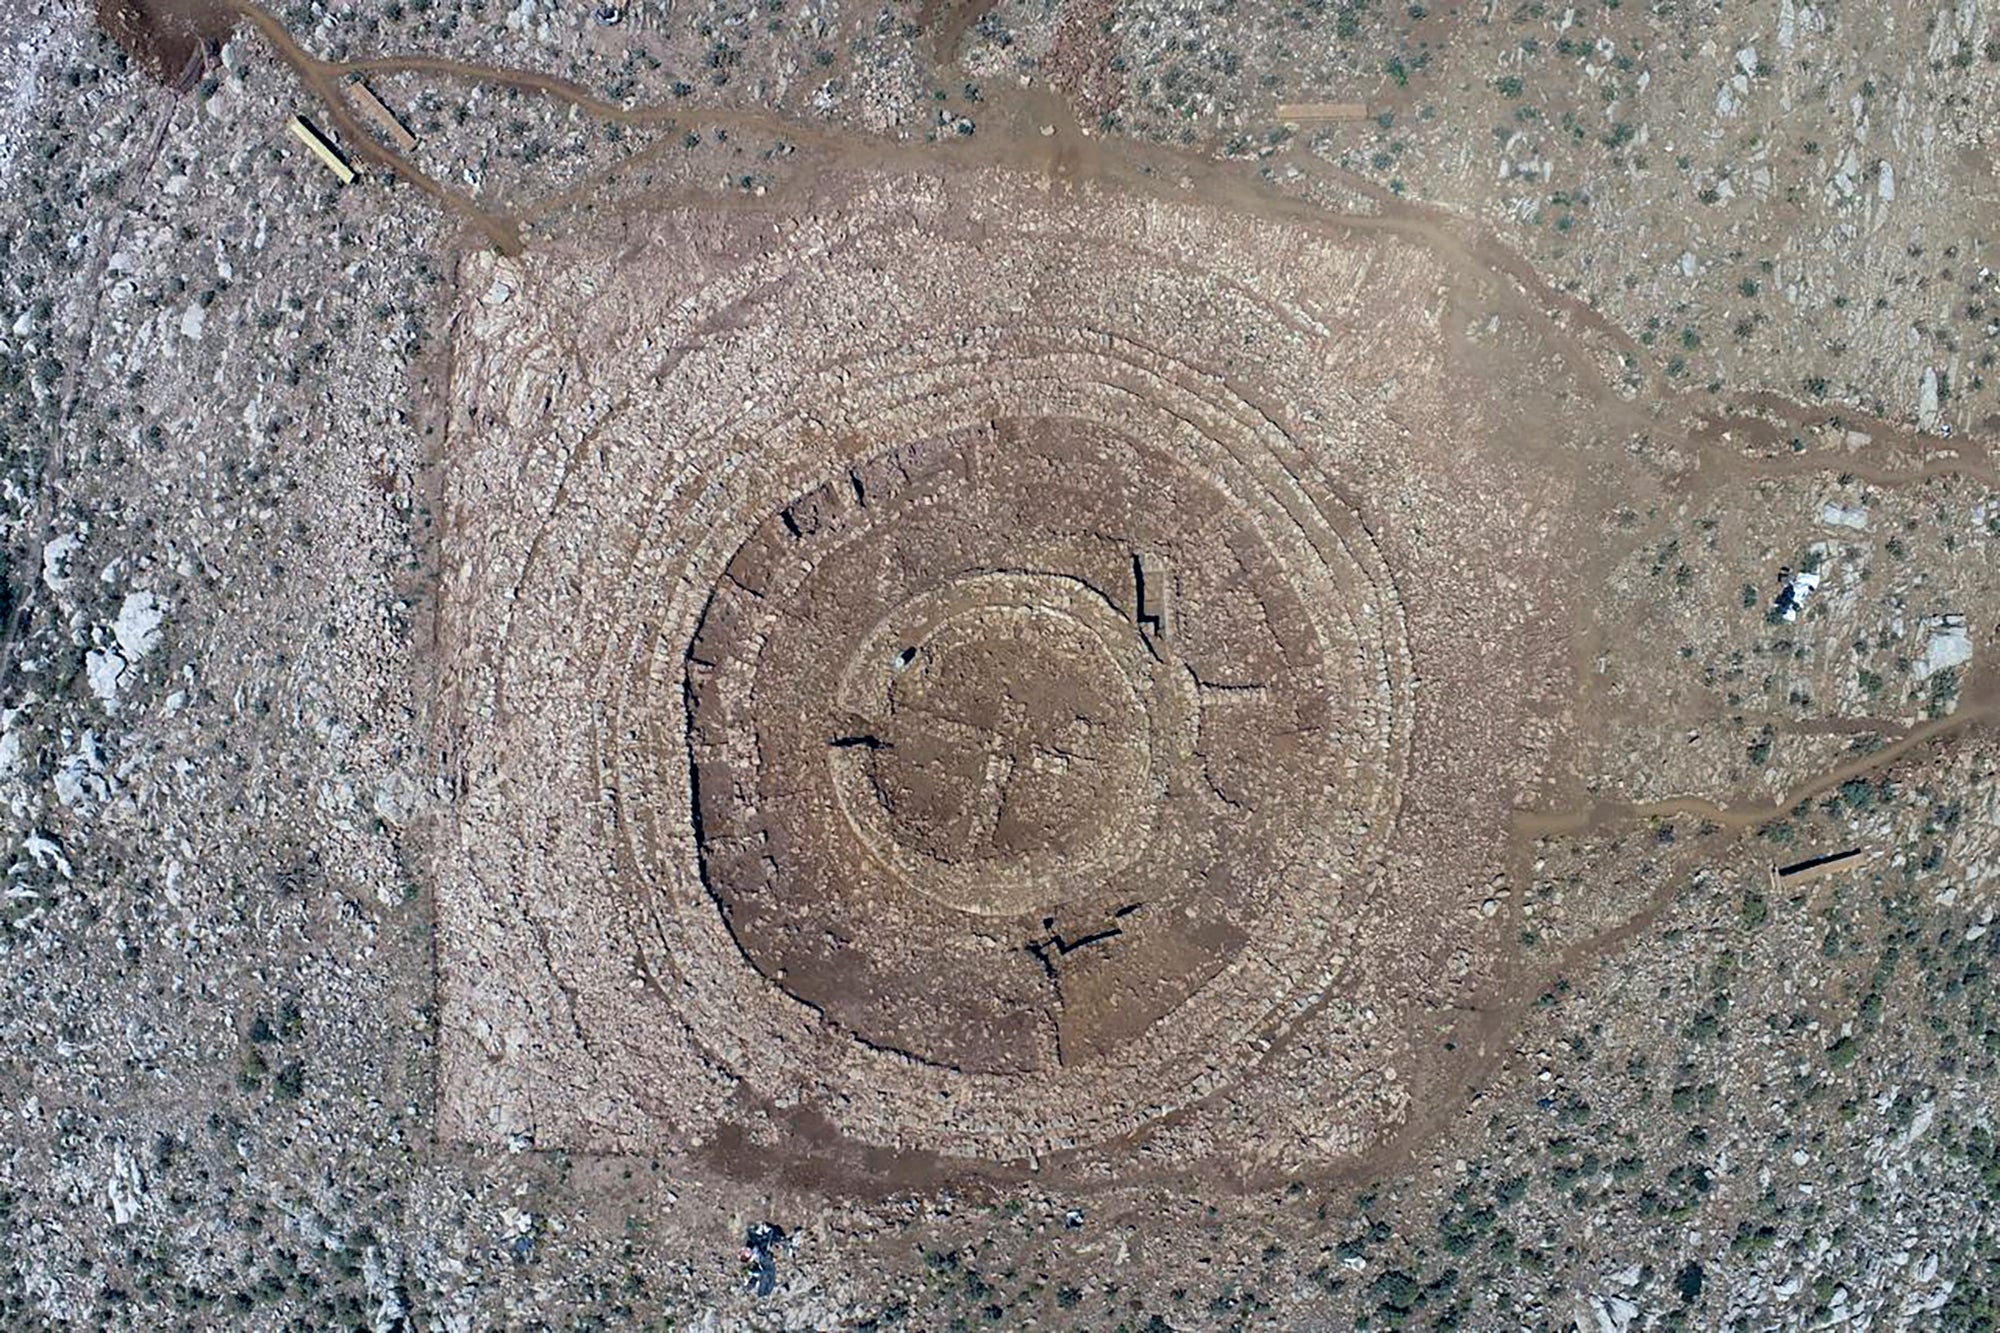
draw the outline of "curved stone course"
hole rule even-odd
[[[1130,201],[1014,198],[997,213],[887,187],[763,234],[705,221],[648,253],[705,257],[612,270],[582,254],[503,308],[474,308],[463,339],[445,628],[467,812],[443,856],[446,1118],[459,1134],[594,1146],[809,1152],[864,1164],[879,1150],[978,1163],[1111,1162],[1148,1139],[1177,1160],[1227,1153],[1294,1165],[1346,1161],[1401,1122],[1428,1060],[1414,1015],[1480,979],[1486,946],[1455,900],[1490,869],[1495,843],[1467,831],[1464,786],[1418,760],[1426,732],[1417,670],[1430,625],[1439,673],[1473,672],[1516,651],[1457,643],[1451,625],[1518,609],[1523,582],[1466,608],[1429,595],[1473,546],[1507,556],[1485,508],[1399,547],[1381,534],[1427,488],[1526,495],[1479,450],[1479,413],[1439,392],[1435,269],[1400,243],[1323,240]],[[1429,730],[1435,753],[1496,771],[1528,762],[1499,705],[1458,715],[1454,696]],[[958,279],[963,254],[982,256],[978,291]]]
[[[1323,514],[1312,517],[1330,538],[1303,569],[1287,569],[1260,534],[1256,516],[1193,466],[1078,419],[999,420],[870,455],[768,516],[728,561],[688,649],[688,720],[704,883],[745,958],[767,981],[873,1050],[897,1050],[934,1075],[998,1078],[990,1094],[1029,1108],[1052,1101],[1046,1083],[1095,1084],[1100,1111],[1178,1098],[1209,1061],[1210,1033],[1255,1031],[1272,999],[1216,980],[1232,964],[1301,980],[1315,959],[1288,945],[1324,899],[1361,886],[1365,846],[1387,812],[1397,728],[1373,687],[1404,655],[1393,620],[1347,604],[1365,580]],[[1168,614],[1142,617],[1140,571],[1150,569]]]

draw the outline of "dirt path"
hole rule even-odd
[[[1541,280],[1530,264],[1473,223],[1403,199],[1360,176],[1328,166],[1331,180],[1370,202],[1372,213],[1340,213],[1259,182],[1237,163],[1221,162],[1194,150],[1103,139],[1087,132],[1062,100],[1045,89],[995,93],[986,124],[998,128],[960,145],[914,143],[816,122],[787,113],[737,108],[693,108],[680,103],[628,107],[605,99],[571,80],[533,70],[484,66],[432,55],[380,56],[348,61],[323,61],[304,50],[281,21],[254,0],[228,0],[295,72],[357,156],[397,174],[472,226],[504,255],[519,255],[525,247],[524,227],[591,199],[607,177],[636,164],[632,159],[588,182],[510,210],[495,209],[432,177],[364,131],[339,89],[340,79],[351,74],[419,73],[493,83],[555,98],[604,123],[641,127],[697,124],[770,135],[811,151],[818,169],[919,166],[927,170],[1006,167],[1167,197],[1199,199],[1262,220],[1319,231],[1387,231],[1426,245],[1466,273],[1490,276],[1495,304],[1541,327],[1586,333],[1621,354],[1636,355],[1639,346],[1601,313]],[[960,5],[944,18],[947,30],[976,20],[978,5]],[[1599,408],[1630,417],[1623,403],[1608,393]]]
[[[471,196],[446,186],[422,171],[406,158],[378,144],[358,121],[338,86],[341,77],[359,67],[349,63],[320,61],[305,51],[276,17],[248,0],[230,0],[236,10],[251,23],[293,69],[307,89],[319,99],[327,118],[341,133],[350,150],[362,159],[385,167],[472,225],[503,255],[519,255],[523,247],[518,227],[510,217],[484,209]]]
[[[1725,805],[1700,797],[1677,797],[1648,803],[1594,802],[1575,810],[1542,812],[1524,811],[1517,815],[1517,830],[1530,837],[1582,835],[1618,822],[1677,816],[1694,817],[1725,828],[1747,830],[1762,826],[1850,780],[1880,770],[1924,744],[1993,719],[1994,709],[1990,702],[1964,706],[1950,716],[1924,722],[1876,750],[1824,770],[1791,790],[1781,801]]]

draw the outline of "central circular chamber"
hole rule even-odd
[[[1257,958],[1285,952],[1268,933],[1322,920],[1379,808],[1388,705],[1379,630],[1317,509],[1246,504],[1197,466],[1092,421],[1000,420],[915,441],[858,462],[762,520],[727,562],[688,650],[685,700],[702,883],[746,960],[771,983],[865,1046],[959,1073],[1023,1075],[1112,1061],[1221,977],[1258,1012],[1271,1003]]]
[[[1156,735],[1156,727],[1186,720],[1188,709],[1174,706],[1173,673],[1128,612],[1083,580],[1047,573],[973,572],[895,607],[858,645],[836,687],[847,728],[828,744],[835,792],[857,836],[887,871],[944,905],[984,915],[1026,914],[1043,902],[1087,897],[1142,846],[1163,793],[1152,774],[1171,765],[1175,739]]]
[[[1122,821],[1145,769],[1144,722],[1131,691],[1102,643],[1072,621],[1033,607],[1006,614],[952,620],[929,638],[893,684],[858,756],[875,808],[881,812],[903,861],[913,856],[948,869],[961,882],[974,869],[990,874],[1041,861],[1061,865],[1110,824]]]

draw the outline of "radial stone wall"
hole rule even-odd
[[[1430,1017],[1483,978],[1493,947],[1467,902],[1497,865],[1497,807],[1459,776],[1478,771],[1499,789],[1534,761],[1504,702],[1470,710],[1421,704],[1417,679],[1548,669],[1519,635],[1549,583],[1520,583],[1537,488],[1489,458],[1489,424],[1440,385],[1444,279],[1427,253],[1398,241],[1308,234],[1201,210],[1036,188],[994,176],[860,185],[797,216],[663,219],[648,231],[481,272],[460,327],[448,474],[443,646],[462,814],[439,859],[445,1127],[460,1138],[571,1147],[819,1155],[878,1170],[885,1161],[1061,1163],[1103,1174],[1144,1156],[1298,1168],[1353,1159],[1405,1121],[1437,1065]],[[1454,487],[1480,496],[1442,535],[1395,536],[1398,511],[1452,501]]]

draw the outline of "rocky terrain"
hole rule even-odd
[[[1637,6],[605,4],[16,5],[0,125],[0,970],[0,1324],[12,1328],[1991,1328],[2000,1317],[2000,930],[2000,475],[1998,25],[1981,6]]]

